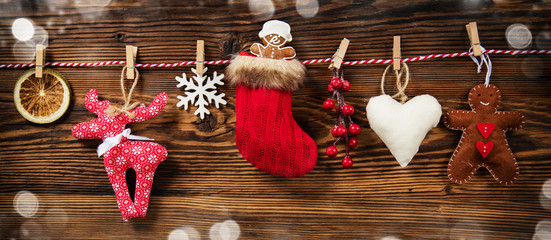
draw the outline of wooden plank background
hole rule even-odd
[[[344,66],[345,76],[352,84],[352,90],[344,96],[356,109],[353,119],[362,126],[358,148],[350,153],[355,163],[352,169],[342,169],[339,158],[329,158],[323,154],[334,138],[329,134],[335,117],[321,108],[322,102],[329,96],[325,89],[332,76],[326,64],[308,65],[308,82],[293,95],[293,114],[298,123],[318,143],[319,155],[317,167],[304,177],[290,179],[264,174],[243,160],[235,145],[235,88],[228,85],[219,88],[227,97],[228,104],[219,110],[211,108],[212,116],[203,121],[188,111],[175,107],[183,90],[176,88],[175,75],[191,74],[190,67],[140,69],[141,78],[135,93],[136,99],[149,103],[160,91],[169,94],[169,103],[160,115],[150,121],[129,125],[135,134],[151,137],[168,149],[169,157],[156,171],[147,218],[123,222],[101,159],[94,154],[100,140],[75,140],[70,133],[73,125],[94,118],[84,107],[84,97],[89,88],[97,88],[101,98],[121,102],[119,83],[121,66],[86,68],[55,68],[67,78],[73,91],[71,105],[64,117],[52,124],[38,125],[25,121],[14,108],[12,91],[17,78],[26,69],[0,69],[0,239],[166,239],[174,229],[195,229],[202,239],[208,239],[214,224],[233,219],[239,226],[241,239],[441,239],[532,239],[537,223],[550,219],[549,200],[542,193],[543,182],[551,178],[551,85],[550,56],[522,55],[513,56],[491,55],[493,66],[492,81],[503,93],[502,110],[518,110],[526,115],[526,129],[508,133],[509,142],[520,165],[520,178],[514,186],[500,186],[485,169],[480,169],[466,185],[452,184],[446,174],[446,166],[462,132],[448,130],[441,123],[429,133],[409,167],[401,168],[369,126],[364,112],[368,98],[380,94],[379,83],[385,65]],[[273,1],[274,15],[262,13],[270,7],[255,8],[257,1],[153,1],[57,1],[0,0],[0,63],[26,63],[32,50],[20,48],[11,32],[11,24],[17,17],[27,17],[48,32],[47,61],[86,62],[124,60],[124,45],[131,44],[139,47],[138,63],[153,63],[195,60],[195,40],[205,39],[207,61],[224,58],[219,45],[229,36],[237,35],[245,47],[257,40],[257,33],[267,19],[282,19],[292,26],[293,44],[300,60],[331,57],[343,36],[352,40],[345,60],[391,58],[392,35],[401,35],[403,57],[466,51],[469,44],[464,25],[471,21],[478,22],[482,45],[489,49],[509,49],[504,32],[513,23],[526,24],[535,38],[529,49],[551,49],[550,34],[551,7],[547,1],[386,1],[320,0],[318,13],[310,18],[301,17],[296,6],[308,1]],[[452,109],[468,109],[467,95],[472,86],[483,82],[484,74],[476,74],[475,65],[468,57],[410,62],[411,79],[406,92],[409,96],[430,94],[437,98],[445,111]],[[26,218],[16,214],[13,203],[14,196],[23,189],[36,195],[40,205],[36,216]],[[209,66],[208,74],[224,71],[224,65]]]

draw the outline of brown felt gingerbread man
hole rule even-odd
[[[525,122],[523,113],[515,111],[497,111],[501,100],[501,95],[498,88],[490,84],[486,86],[483,83],[472,88],[469,94],[468,103],[473,111],[457,110],[448,111],[444,117],[444,124],[450,129],[463,131],[462,137],[449,162],[447,171],[450,179],[454,182],[460,184],[467,182],[477,170],[480,167],[485,167],[500,184],[505,185],[513,184],[517,179],[519,175],[519,169],[518,164],[506,140],[505,131],[514,130],[524,127]]]
[[[290,25],[282,21],[276,20],[272,20],[267,22],[263,25],[263,29],[259,32],[259,36],[262,40],[264,44],[256,43],[253,44],[250,49],[251,53],[259,57],[275,59],[293,59],[296,55],[294,48],[290,47],[283,47],[286,43],[292,41],[292,37],[290,33]]]

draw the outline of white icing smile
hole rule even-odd
[[[486,106],[489,105],[489,102],[485,103],[487,102],[484,102],[480,101],[481,104]]]

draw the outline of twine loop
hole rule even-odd
[[[405,90],[408,84],[409,80],[409,69],[406,63],[402,62],[401,64],[402,66],[400,70],[396,70],[394,71],[396,78],[396,86],[398,91],[396,94],[392,95],[392,98],[399,99],[402,104],[406,102],[408,98],[406,94],[405,95]],[[388,71],[392,65],[388,65],[385,70],[382,76],[381,83],[381,91],[383,95],[387,95],[386,94],[384,90],[384,86],[386,75]],[[404,73],[405,73],[405,78],[403,84],[401,80],[401,79]]]
[[[125,72],[128,70],[126,66],[122,69],[120,81],[121,87],[121,89],[124,101],[124,105],[120,108],[116,106],[112,105],[109,106],[106,111],[109,116],[113,117],[117,116],[121,114],[127,114],[127,116],[131,119],[135,117],[134,113],[129,112],[140,104],[139,102],[135,102],[131,104],[130,103],[132,94],[134,89],[137,84],[139,76],[139,73],[136,67],[131,69],[135,72],[135,77],[127,97],[124,85],[124,80]]]
[[[486,65],[487,70],[485,78],[485,87],[488,87],[490,81],[490,77],[492,72],[492,63],[491,61],[488,53],[486,53],[486,49],[484,47],[480,46],[483,53],[480,57],[479,61],[472,53],[472,47],[470,48],[468,52],[470,53],[469,56],[475,63],[477,66],[477,73],[480,73],[483,65]]]

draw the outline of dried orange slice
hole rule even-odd
[[[69,106],[71,93],[68,82],[60,73],[52,69],[43,69],[43,78],[35,78],[35,69],[33,68],[19,77],[14,90],[14,101],[17,109],[23,117],[33,123],[44,124],[53,122],[61,117],[65,112]]]

